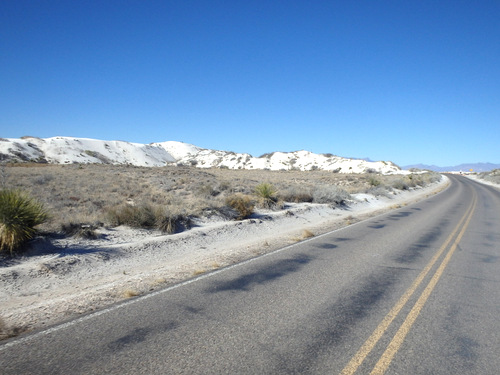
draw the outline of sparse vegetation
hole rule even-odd
[[[351,198],[349,193],[343,189],[336,186],[324,186],[316,189],[313,193],[313,202],[318,203],[338,205],[343,205]]]
[[[108,209],[107,214],[107,221],[113,226],[125,225],[138,228],[154,228],[156,221],[155,209],[149,204],[145,204],[138,206],[127,204],[123,204],[120,206]]]
[[[300,203],[307,202],[313,202],[313,197],[309,188],[305,188],[300,186],[290,186],[278,192],[278,198],[286,202]]]
[[[253,214],[254,210],[254,204],[251,198],[247,195],[242,194],[238,193],[227,197],[226,204],[235,210],[240,214],[237,219],[241,220],[249,217]]]
[[[189,217],[179,212],[175,212],[168,208],[166,208],[156,212],[156,228],[164,233],[171,234],[181,232],[186,229],[190,229],[192,225],[191,220]]]
[[[48,214],[43,205],[23,192],[16,190],[4,189],[0,191],[0,251],[8,250],[11,253],[20,248],[24,243],[33,238],[36,232],[35,227],[45,222],[48,218]]]
[[[485,180],[493,183],[500,184],[500,169],[496,169],[489,172],[483,172],[478,174],[478,177]]]
[[[275,187],[271,184],[267,183],[261,183],[255,187],[255,194],[258,199],[259,206],[263,208],[269,209],[276,208],[278,200],[277,197],[277,191]]]
[[[311,238],[315,236],[315,234],[309,230],[306,229],[302,231],[302,238],[307,239],[307,238]]]
[[[409,176],[369,174],[344,174],[318,170],[312,171],[287,171],[204,169],[186,166],[173,166],[153,168],[118,165],[88,164],[60,165],[26,163],[4,164],[0,175],[2,186],[6,189],[25,191],[54,215],[51,221],[42,222],[38,227],[45,232],[61,232],[67,235],[91,238],[97,229],[94,225],[101,222],[110,226],[123,225],[161,230],[166,233],[175,233],[190,228],[192,218],[216,215],[225,219],[243,219],[253,214],[255,205],[265,208],[282,209],[280,202],[308,202],[341,205],[350,199],[350,194],[366,192],[382,196],[414,186],[423,186],[440,178],[438,173],[413,174]]]
[[[408,182],[401,178],[394,181],[393,180],[392,187],[399,190],[408,190],[409,188]]]
[[[369,176],[368,181],[368,182],[372,187],[376,187],[380,185],[381,185],[381,181],[375,177],[373,176]]]
[[[124,291],[123,296],[125,298],[130,298],[135,297],[140,295],[140,292],[136,290],[132,289],[128,289]]]
[[[90,239],[94,239],[99,238],[95,230],[100,226],[97,224],[88,224],[71,223],[67,224],[63,224],[61,227],[61,231],[66,235],[75,237],[79,238]]]

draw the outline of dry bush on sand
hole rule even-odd
[[[237,219],[241,220],[250,217],[254,211],[254,205],[253,201],[250,196],[239,193],[237,193],[230,196],[226,198],[226,204],[235,210],[240,214]]]

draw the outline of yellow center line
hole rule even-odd
[[[388,328],[389,326],[402,309],[437,261],[448,246],[466,219],[468,214],[472,213],[475,203],[472,203],[465,214],[435,255],[433,257],[411,285],[385,317],[369,338],[365,342],[345,367],[341,373],[341,375],[350,375],[354,374],[365,359],[372,350]]]
[[[473,208],[470,213],[467,220],[452,246],[426,287],[401,326],[384,352],[372,371],[370,375],[379,375],[384,374],[404,340],[433,290],[443,273],[465,232],[472,218],[474,210]],[[474,209],[476,204],[476,199],[474,199]]]

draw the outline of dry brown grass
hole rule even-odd
[[[308,231],[307,229],[302,231],[302,238],[304,239],[311,238],[315,236],[315,234],[309,230]]]
[[[341,174],[323,171],[278,171],[256,170],[204,169],[192,167],[140,167],[117,165],[66,165],[28,164],[9,164],[2,168],[1,185],[7,188],[24,190],[44,204],[52,217],[51,221],[43,225],[39,228],[46,231],[60,231],[64,225],[75,224],[94,224],[100,222],[108,225],[112,224],[106,214],[121,207],[141,207],[147,205],[165,210],[184,217],[219,215],[228,216],[227,198],[237,193],[252,196],[257,186],[265,182],[273,185],[278,192],[282,192],[279,198],[291,202],[311,201],[313,192],[319,189],[335,186],[349,193],[365,192],[373,187],[374,174]],[[380,184],[376,187],[391,190],[394,183],[400,183],[402,179],[409,184],[424,184],[427,177],[388,176],[374,175]],[[171,223],[167,220],[164,225],[169,232]]]
[[[136,290],[130,289],[128,289],[123,292],[124,299],[125,298],[130,298],[135,297],[140,295],[140,292]]]

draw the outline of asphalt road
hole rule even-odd
[[[0,344],[0,374],[365,374],[499,374],[500,365],[500,191],[459,176],[450,176],[452,184],[445,191],[420,202],[243,263],[110,308],[55,327]]]

